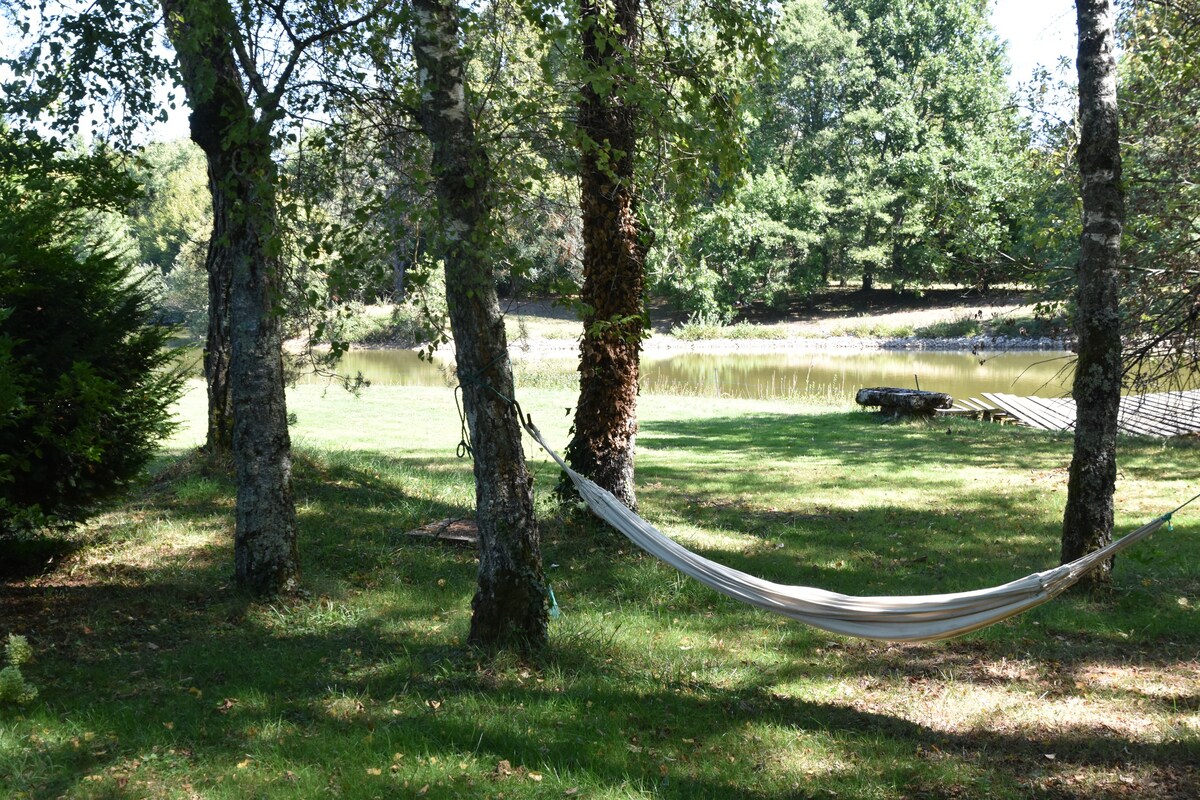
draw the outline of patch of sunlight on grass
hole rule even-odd
[[[403,532],[433,520],[470,514],[474,499],[470,461],[454,457],[462,430],[450,389],[372,386],[360,398],[303,385],[288,394],[299,448],[294,458],[306,595],[258,604],[230,588],[233,482],[166,465],[159,478],[79,532],[85,548],[3,598],[6,625],[28,633],[36,655],[26,675],[42,692],[35,704],[0,719],[0,796],[90,798],[200,796],[208,798],[411,797],[601,798],[944,797],[1117,796],[1196,796],[1200,635],[1195,608],[1200,545],[1190,511],[1134,556],[1119,559],[1113,598],[1071,595],[963,639],[924,646],[852,641],[744,606],[672,571],[586,518],[562,514],[546,496],[558,469],[525,438],[535,473],[545,564],[564,616],[551,623],[552,650],[540,659],[492,656],[465,647],[478,568],[474,551],[413,542]],[[958,420],[935,425],[880,425],[872,416],[818,404],[649,395],[639,399],[638,496],[646,515],[667,533],[731,566],[777,581],[857,594],[911,594],[994,585],[1054,564],[1071,439]],[[1123,440],[1117,527],[1172,509],[1200,480],[1196,448]],[[555,448],[568,442],[575,391],[528,389],[518,398]],[[192,432],[203,432],[203,389],[181,402]]]

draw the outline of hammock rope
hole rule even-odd
[[[525,430],[563,470],[593,512],[649,554],[702,583],[738,601],[793,618],[823,630],[868,639],[915,642],[951,638],[986,627],[1051,600],[1081,579],[1092,568],[1149,536],[1165,524],[1169,525],[1173,514],[1200,497],[1200,493],[1168,513],[1153,520],[1109,544],[1074,561],[996,587],[965,592],[920,596],[850,596],[815,588],[774,583],[713,561],[683,547],[626,507],[610,493],[574,470],[554,451],[515,401],[511,401]]]

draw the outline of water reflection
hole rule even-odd
[[[1045,351],[985,354],[979,356],[961,352],[872,351],[868,352],[739,353],[723,354],[692,353],[643,358],[642,391],[647,393],[666,392],[757,398],[782,398],[813,395],[834,400],[850,400],[860,387],[875,386],[919,387],[923,389],[947,392],[956,397],[968,397],[988,391],[1053,397],[1069,394],[1071,353]],[[360,350],[345,354],[338,369],[350,375],[360,372],[374,384],[432,386],[453,385],[446,360],[421,361],[413,351]],[[573,385],[574,361],[556,360],[537,364],[541,376],[560,374],[558,385]]]
[[[1004,392],[1056,396],[1070,391],[1070,353],[1026,352],[976,356],[970,353],[936,352],[874,351],[849,353],[825,352],[782,354],[691,354],[646,362],[646,389],[653,392],[656,385],[682,384],[705,388],[714,394],[764,398],[814,395],[835,400],[851,399],[860,387],[893,386],[946,392],[960,398],[987,392]]]

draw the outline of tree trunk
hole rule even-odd
[[[905,249],[900,239],[899,231],[905,220],[903,200],[893,209],[890,233],[891,240],[890,265],[891,275],[893,283],[904,283],[907,275],[905,267]]]
[[[873,268],[868,267],[863,270],[861,290],[865,292],[874,290],[875,282],[875,274]]]
[[[1078,267],[1078,356],[1072,393],[1076,402],[1077,416],[1062,539],[1062,562],[1067,563],[1112,541],[1113,497],[1116,475],[1116,439],[1121,377],[1119,318],[1119,261],[1124,212],[1118,127],[1113,15],[1110,0],[1077,0],[1080,131],[1079,156],[1083,220]],[[1111,560],[1085,578],[1083,586],[1094,590],[1111,584]]]
[[[443,231],[435,245],[445,265],[448,306],[474,463],[480,560],[469,642],[484,647],[532,652],[548,645],[546,591],[541,561],[540,542],[533,509],[532,479],[525,462],[517,413],[510,400],[514,391],[504,326],[497,299],[492,262],[491,169],[487,156],[477,141],[465,103],[464,62],[458,39],[458,9],[451,0],[412,0],[415,19],[414,52],[421,80],[420,122],[432,145],[435,185]]]
[[[207,156],[216,224],[227,226],[215,244],[221,248],[229,266],[229,379],[233,416],[232,450],[238,479],[235,537],[235,574],[237,586],[260,596],[293,589],[299,578],[296,519],[291,478],[290,441],[287,425],[279,313],[281,266],[278,259],[278,231],[274,190],[276,178],[268,116],[257,120],[243,87],[230,46],[236,35],[234,16],[228,6],[182,0],[162,0],[168,32],[179,58],[181,77],[189,99],[191,135]]]
[[[879,406],[882,413],[892,416],[931,416],[939,409],[949,409],[953,403],[953,397],[946,393],[887,387],[861,388],[856,394],[855,402],[861,406]]]
[[[573,468],[606,489],[631,509],[636,509],[634,455],[637,426],[636,410],[641,344],[645,327],[644,292],[644,264],[646,249],[638,220],[634,168],[637,109],[623,94],[631,81],[627,71],[634,68],[632,54],[638,44],[640,0],[616,0],[615,4],[580,0],[580,23],[584,60],[591,71],[613,77],[613,88],[602,97],[590,82],[583,85],[579,117],[582,146],[581,183],[582,234],[584,243],[582,300],[585,310],[580,362],[580,394],[574,421],[574,435],[566,449],[566,458]],[[572,494],[564,478],[559,493]]]
[[[204,352],[204,370],[207,387],[207,435],[204,449],[210,456],[219,459],[231,454],[233,431],[232,396],[230,384],[230,363],[231,357],[229,307],[231,268],[226,237],[231,226],[228,219],[216,217],[214,212],[214,222],[206,257],[206,268],[208,284],[208,318],[206,342]],[[218,185],[210,169],[209,182],[211,196],[216,197]]]

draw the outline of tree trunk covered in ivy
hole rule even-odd
[[[480,559],[469,641],[478,646],[531,652],[547,645],[547,593],[541,564],[540,543],[533,507],[532,479],[525,462],[516,410],[508,401],[514,390],[503,320],[499,309],[489,245],[492,235],[491,167],[484,149],[478,144],[465,101],[465,63],[459,44],[458,7],[450,0],[414,0],[414,52],[421,79],[420,122],[431,144],[441,232],[434,244],[444,262],[449,312],[474,463]]]
[[[572,467],[612,493],[627,506],[635,510],[634,455],[637,426],[636,408],[641,344],[645,326],[644,296],[646,248],[638,216],[633,157],[637,142],[637,106],[629,96],[634,53],[639,41],[640,0],[617,0],[613,3],[580,0],[580,26],[584,61],[589,73],[598,79],[584,82],[579,113],[579,130],[582,151],[581,178],[582,235],[584,240],[582,301],[585,309],[580,365],[580,393],[574,420],[574,434],[565,452]],[[565,481],[559,491],[570,491]]]
[[[1077,0],[1080,133],[1078,160],[1080,165],[1083,227],[1078,266],[1078,309],[1077,313],[1078,353],[1073,390],[1077,416],[1062,540],[1062,561],[1069,562],[1110,542],[1113,524],[1113,497],[1116,475],[1116,439],[1121,379],[1119,300],[1120,243],[1124,219],[1124,200],[1121,184],[1121,164],[1118,130],[1115,46],[1111,0]],[[1085,578],[1085,588],[1102,588],[1111,582],[1111,560]]]
[[[231,47],[237,36],[235,17],[227,4],[181,0],[162,0],[168,32],[179,59],[181,76],[191,109],[191,136],[207,156],[216,228],[224,228],[214,242],[229,267],[229,376],[233,416],[232,452],[236,469],[237,497],[235,540],[235,574],[238,587],[263,596],[294,588],[298,580],[297,524],[293,496],[279,314],[281,268],[275,192],[276,177],[269,114],[257,119],[245,91]]]

